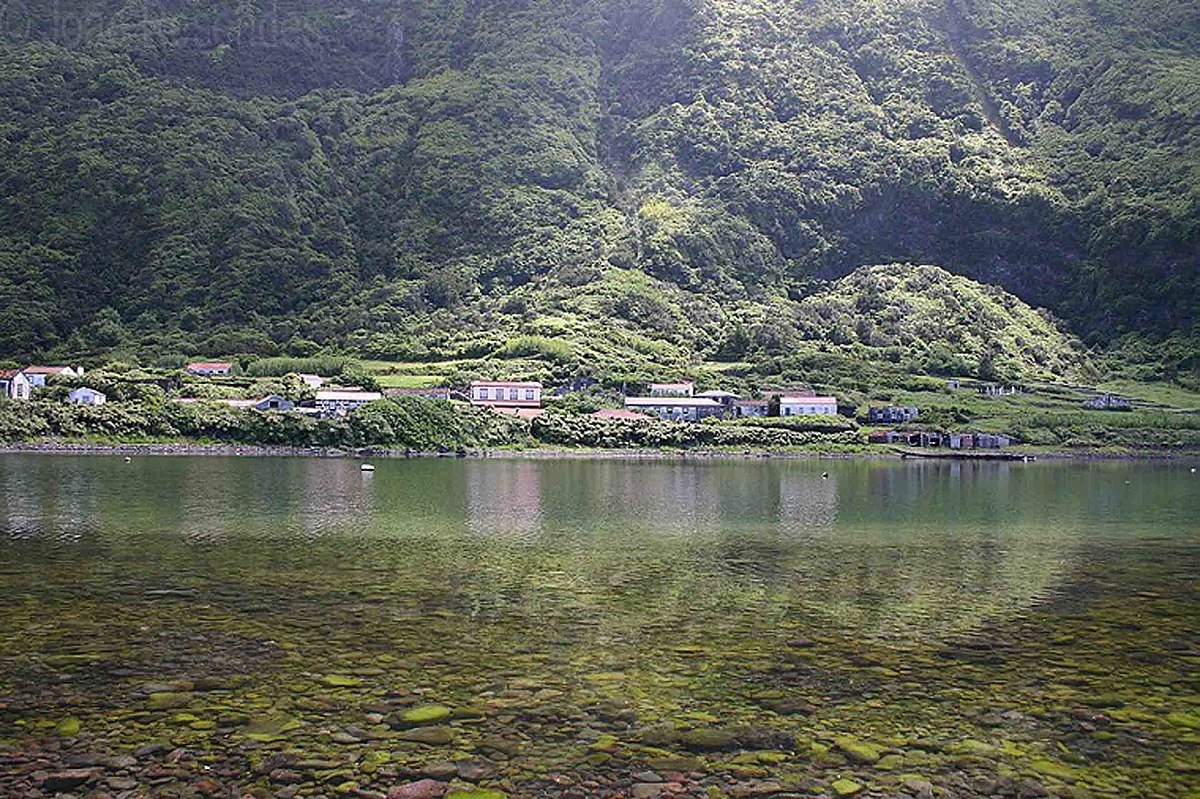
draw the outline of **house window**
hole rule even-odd
[[[535,400],[535,391],[531,389],[527,389],[525,393],[525,399],[531,401]]]

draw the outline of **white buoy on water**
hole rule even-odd
[[[362,472],[375,472],[375,466],[368,464],[364,464],[360,467]]]
[[[128,456],[124,458],[124,462],[126,463],[130,463],[132,462],[132,458]]]

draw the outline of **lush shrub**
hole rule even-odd
[[[558,414],[546,414],[534,420],[531,427],[534,437],[547,444],[604,448],[670,448],[725,447],[782,448],[828,444],[851,445],[863,443],[862,436],[849,430],[824,432],[795,430],[782,427],[770,427],[733,424],[700,424],[665,422],[651,419],[641,420],[605,419],[588,416],[570,416]]]
[[[792,430],[799,432],[841,432],[857,430],[859,426],[855,420],[843,416],[813,415],[803,415],[801,416],[753,418],[743,418],[719,422],[724,425]]]
[[[349,363],[348,359],[329,356],[319,357],[279,357],[265,358],[253,361],[246,367],[246,374],[252,377],[281,377],[291,373],[304,374],[315,374],[325,377],[339,376],[345,371]]]
[[[384,447],[430,451],[529,443],[528,422],[481,409],[456,407],[444,401],[407,397],[373,403],[353,411],[344,419],[318,419],[298,414],[261,412],[214,402],[142,404],[108,404],[96,407],[44,401],[24,402],[0,402],[0,441],[23,441],[46,437],[116,439],[120,440],[181,438],[253,445],[315,447]]]

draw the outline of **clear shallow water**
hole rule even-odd
[[[22,756],[128,752],[155,742],[178,752],[172,791],[214,784],[275,791],[288,784],[254,771],[271,752],[297,776],[300,796],[379,790],[459,764],[461,776],[514,795],[615,795],[654,772],[697,797],[771,787],[802,794],[829,791],[838,778],[890,796],[917,779],[960,795],[997,795],[1042,789],[1069,795],[1179,795],[1200,782],[1200,479],[1187,464],[994,464],[779,461],[486,460],[385,461],[367,475],[352,461],[267,459],[0,456],[0,749],[17,753],[0,788],[37,792]],[[96,776],[146,784],[159,753]],[[413,734],[403,713],[428,704],[451,710]]]

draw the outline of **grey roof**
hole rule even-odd
[[[664,397],[628,397],[625,401],[626,407],[661,407],[665,406],[680,407],[715,408],[722,407],[720,403],[713,399],[696,397]]]

